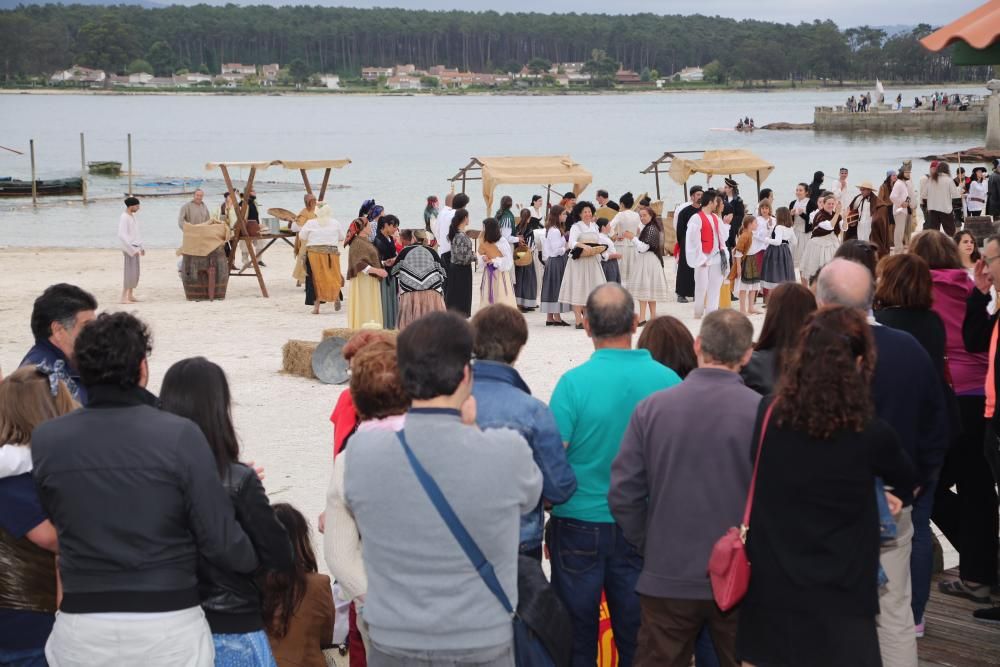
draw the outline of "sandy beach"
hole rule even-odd
[[[332,430],[328,415],[343,388],[281,373],[281,347],[288,339],[319,340],[323,328],[347,326],[346,309],[336,313],[329,304],[315,317],[304,304],[303,292],[291,277],[292,250],[279,243],[266,252],[264,273],[271,298],[262,298],[254,277],[231,277],[226,300],[212,303],[186,301],[176,269],[176,256],[172,250],[149,250],[142,261],[141,276],[136,295],[143,302],[129,306],[119,305],[122,257],[118,250],[0,249],[0,265],[7,279],[0,293],[0,365],[6,373],[14,369],[32,343],[30,316],[33,301],[48,284],[70,281],[94,293],[102,311],[130,310],[152,328],[154,350],[150,359],[150,390],[158,392],[163,375],[174,361],[200,354],[221,365],[228,374],[234,397],[234,415],[246,459],[252,459],[267,467],[266,486],[273,502],[291,502],[313,518],[323,509],[331,461]],[[516,366],[536,396],[547,401],[562,373],[586,360],[594,348],[584,332],[569,328],[544,327],[544,314],[530,313],[528,344]],[[660,304],[665,313],[681,317],[696,332],[691,304]],[[669,259],[666,269],[672,286],[673,264]],[[758,328],[763,316],[753,317]]]

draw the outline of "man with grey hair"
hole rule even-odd
[[[183,231],[185,223],[190,224],[202,224],[206,223],[212,218],[208,207],[204,202],[204,191],[199,188],[194,191],[192,201],[188,202],[182,206],[179,213],[178,220],[178,227]]]
[[[745,315],[731,310],[719,310],[706,315],[695,343],[698,365],[679,386],[655,393],[636,407],[612,467],[609,505],[626,539],[642,553],[645,562],[636,586],[641,600],[641,624],[636,665],[688,665],[694,652],[696,639],[705,626],[710,630],[720,665],[736,667],[737,612],[722,613],[715,603],[706,568],[713,545],[732,526],[740,524],[752,472],[750,444],[761,401],[760,395],[745,386],[738,371],[749,361],[753,347],[753,327]],[[707,415],[707,406],[725,406]]]
[[[612,464],[635,406],[652,393],[681,383],[675,372],[655,361],[646,349],[631,349],[637,323],[632,296],[617,283],[607,283],[594,289],[587,299],[584,326],[596,349],[588,361],[562,375],[549,402],[567,452],[567,459],[577,479],[577,490],[566,502],[553,508],[549,543],[553,587],[571,615],[573,626],[573,665],[596,664],[601,593],[606,592],[617,649],[623,666],[633,664],[640,621],[639,598],[635,588],[641,569],[641,554],[624,536],[607,506]]]
[[[919,486],[915,489],[894,489],[893,493],[903,502],[903,509],[897,517],[897,534],[895,540],[883,544],[880,561],[890,582],[880,591],[879,640],[883,663],[886,667],[917,667],[916,638],[923,634],[923,613],[929,593],[933,554],[929,522],[935,488],[942,463],[950,441],[948,415],[942,382],[928,354],[916,339],[906,332],[879,325],[871,316],[874,282],[871,272],[860,263],[838,258],[828,263],[819,274],[816,297],[819,305],[838,305],[856,308],[868,315],[878,357],[871,385],[876,415],[894,428],[902,444],[919,471]]]

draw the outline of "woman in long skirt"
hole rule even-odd
[[[370,223],[366,218],[360,217],[353,221],[346,235],[345,242],[349,249],[347,278],[350,282],[350,290],[348,314],[348,326],[352,329],[359,329],[365,324],[372,322],[383,325],[380,282],[387,276],[387,272],[381,267],[378,252],[369,239]]]
[[[400,289],[398,329],[402,330],[412,322],[429,313],[446,310],[442,294],[445,274],[438,255],[434,250],[423,244],[418,235],[422,236],[424,231],[403,230],[400,234],[404,247],[397,257],[390,275],[397,280]]]
[[[124,260],[124,266],[123,289],[121,297],[121,304],[137,303],[133,291],[137,286],[140,274],[140,259],[145,253],[135,214],[140,209],[140,201],[134,197],[128,197],[125,201],[126,211],[122,213],[119,223],[118,234],[119,242],[123,252]]]
[[[635,241],[637,253],[626,287],[639,305],[640,327],[656,316],[656,305],[658,301],[665,301],[670,297],[664,270],[662,239],[663,230],[661,220],[650,207],[641,207],[639,211],[640,220],[643,226]]]
[[[378,252],[383,268],[390,269],[396,261],[397,253],[394,237],[399,227],[399,219],[392,214],[379,217],[377,223],[377,231],[374,241],[374,245]],[[397,279],[390,274],[380,283],[383,318],[383,327],[387,329],[394,329],[397,323],[399,294]]]
[[[615,243],[615,251],[622,256],[619,258],[620,278],[617,282],[626,283],[631,273],[637,254],[634,239],[637,235],[641,226],[638,213],[633,210],[634,200],[631,192],[627,192],[619,198],[620,210],[611,221],[611,236]]]
[[[503,237],[496,218],[487,218],[483,223],[483,241],[479,245],[480,262],[483,272],[480,288],[479,308],[498,303],[516,307],[516,301],[510,280],[511,270],[513,266],[513,251],[507,239]]]
[[[797,236],[792,227],[791,213],[787,207],[779,207],[776,212],[776,223],[768,240],[768,246],[765,251],[761,275],[761,285],[767,289],[773,289],[784,282],[796,282],[793,253],[797,243]]]
[[[312,314],[319,314],[321,303],[334,302],[336,311],[341,309],[340,292],[343,286],[343,280],[340,267],[339,245],[343,239],[343,233],[339,222],[332,218],[329,206],[323,205],[318,208],[317,217],[308,221],[299,232],[299,238],[306,255],[306,279],[305,304],[313,306]]]
[[[451,261],[447,271],[447,280],[448,288],[445,294],[445,302],[447,309],[460,313],[467,317],[471,317],[472,293],[472,264],[476,258],[473,242],[466,233],[469,225],[469,217],[468,212],[465,208],[455,211],[448,232],[448,238],[451,244]]]
[[[595,253],[595,246],[599,245],[599,235],[594,216],[595,209],[592,203],[580,200],[574,208],[574,216],[580,220],[571,227],[569,242],[571,257],[566,268],[559,294],[559,301],[572,305],[576,329],[583,329],[584,308],[591,291],[598,286],[607,282],[600,263],[602,253],[609,252],[606,247]]]
[[[520,214],[520,220],[516,228],[515,232],[523,241],[527,249],[521,248],[521,252],[526,252],[530,262],[522,266],[515,265],[514,271],[515,279],[514,291],[517,305],[522,312],[528,312],[538,307],[538,281],[533,258],[535,251],[534,231],[537,224],[532,222],[531,211],[527,209],[523,209]]]
[[[571,306],[559,300],[559,294],[567,263],[567,242],[564,228],[568,213],[561,205],[553,205],[550,210],[545,225],[545,235],[542,246],[544,265],[541,294],[541,311],[546,314],[546,326],[570,326],[561,319],[561,313],[571,311]]]
[[[816,276],[823,267],[833,259],[840,244],[838,237],[840,230],[840,222],[839,203],[835,195],[828,195],[820,200],[821,207],[814,218],[811,236],[802,254],[800,268],[802,284],[809,286],[809,282]]]

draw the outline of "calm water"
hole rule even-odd
[[[731,128],[739,116],[752,115],[759,126],[774,121],[811,122],[813,106],[839,104],[854,91],[846,89],[832,92],[690,93],[558,97],[471,96],[467,97],[362,97],[340,96],[292,97],[0,95],[0,144],[27,151],[28,139],[35,139],[39,179],[79,175],[79,132],[87,134],[87,159],[127,161],[126,134],[132,132],[136,181],[178,177],[211,178],[206,187],[210,206],[217,207],[224,189],[217,173],[204,171],[208,161],[237,160],[352,158],[353,164],[332,177],[340,187],[328,196],[338,220],[350,220],[365,197],[374,197],[408,226],[421,226],[424,201],[428,194],[444,195],[451,185],[446,181],[474,155],[570,154],[595,174],[592,190],[602,186],[612,193],[654,191],[654,177],[637,173],[664,151],[746,147],[777,166],[765,185],[774,188],[780,201],[791,200],[795,183],[810,180],[813,171],[822,170],[834,179],[839,166],[849,166],[852,184],[868,178],[877,184],[904,159],[915,159],[915,172],[922,172],[921,155],[983,144],[981,133],[875,135],[814,133],[810,131],[736,133],[712,128]],[[35,210],[28,200],[0,200],[0,243],[15,246],[114,247],[124,179],[91,178],[90,195],[100,200],[85,206],[78,200],[46,200]],[[184,199],[146,199],[140,214],[143,235],[149,247],[175,247],[180,243],[175,214]],[[282,181],[287,185],[264,185],[258,189],[262,206],[300,209],[302,189],[297,173],[273,169],[258,175],[258,181]],[[30,177],[30,159],[0,150],[0,176]],[[473,218],[485,215],[480,183],[470,183]],[[663,195],[671,208],[681,195],[681,186],[662,176]],[[543,188],[517,186],[501,190],[523,203]],[[746,200],[754,200],[752,182],[741,178]],[[920,89],[904,89],[903,98],[911,100]],[[985,89],[969,88],[962,91],[985,95]]]

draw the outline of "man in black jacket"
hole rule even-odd
[[[143,323],[127,313],[103,314],[84,328],[76,340],[75,355],[82,382],[90,393],[87,407],[42,424],[34,431],[32,441],[33,474],[43,508],[57,529],[64,598],[45,652],[50,664],[213,665],[214,657],[212,638],[199,603],[196,572],[198,555],[230,571],[252,573],[258,564],[251,542],[237,522],[204,435],[193,422],[158,410],[156,398],[144,389],[148,378],[149,333]]]
[[[994,168],[988,179],[987,186],[987,191],[986,214],[995,217],[1000,217],[1000,159],[993,159],[993,166]]]

